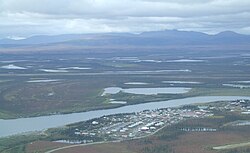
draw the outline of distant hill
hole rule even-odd
[[[20,40],[4,39],[0,40],[0,44],[5,46],[10,45],[27,45],[50,44],[69,44],[73,45],[94,46],[106,46],[110,45],[115,46],[125,46],[123,45],[130,46],[128,45],[135,46],[150,46],[173,45],[222,45],[220,44],[227,45],[235,45],[250,44],[250,35],[244,35],[229,31],[222,32],[214,35],[209,35],[204,33],[191,31],[166,30],[164,31],[160,31],[144,32],[140,34],[120,33],[115,33],[93,34],[70,34],[66,35],[46,36],[47,35],[39,36],[34,36],[26,39]]]
[[[37,44],[47,44],[61,42],[75,40],[82,39],[83,36],[79,34],[66,34],[64,35],[57,35],[53,36],[43,35],[33,36],[26,39],[16,40],[12,39],[8,39],[8,38],[0,40],[0,44],[15,44],[20,45]]]

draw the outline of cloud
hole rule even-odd
[[[0,37],[15,36],[27,36],[39,34],[83,33],[104,32],[137,32],[167,29],[175,29],[192,30],[213,33],[225,30],[231,30],[243,33],[250,34],[249,26],[250,10],[250,0],[185,0],[118,0],[63,0],[0,0],[0,21],[4,21],[0,23]]]

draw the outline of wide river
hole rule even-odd
[[[202,97],[195,97],[179,99],[164,101],[147,103],[134,105],[130,105],[112,109],[100,110],[91,111],[79,113],[75,113],[59,115],[44,116],[38,117],[23,118],[6,120],[0,120],[0,137],[4,137],[25,132],[38,131],[44,130],[49,128],[61,126],[75,122],[84,121],[95,118],[100,117],[104,115],[108,115],[120,113],[128,113],[137,112],[148,109],[150,110],[160,108],[174,107],[186,104],[199,103],[213,102],[223,100],[250,99],[250,97],[230,96],[204,96]]]

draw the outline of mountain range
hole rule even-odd
[[[0,46],[8,45],[12,46],[17,45],[37,45],[60,44],[64,44],[86,46],[110,46],[108,45],[117,46],[154,46],[177,45],[222,45],[220,44],[227,45],[250,45],[250,35],[246,35],[240,34],[230,31],[226,31],[213,35],[211,35],[199,32],[190,31],[168,30],[160,31],[144,32],[139,34],[125,33],[113,33],[91,34],[68,34],[51,36],[47,35],[34,36],[24,39],[20,40],[6,39],[0,39]]]

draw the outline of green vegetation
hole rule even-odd
[[[0,109],[0,119],[6,119],[17,118],[17,116],[11,113],[6,111],[1,111]]]
[[[44,135],[34,133],[32,134],[22,135],[18,135],[4,138],[0,138],[0,152],[7,153],[20,153],[25,152],[25,145],[28,143],[38,140],[44,139],[47,137]]]
[[[12,148],[2,151],[2,153],[25,153],[25,145],[18,145],[20,146],[16,146]]]
[[[191,96],[195,95],[199,96],[203,95],[201,96],[249,96],[250,92],[250,88],[238,89],[240,88],[228,88],[222,87],[220,88],[195,88],[190,91],[187,95]]]
[[[149,95],[143,95],[133,94],[121,92],[119,92],[119,93],[111,95],[106,96],[111,99],[115,99],[119,101],[126,101],[128,105],[129,104],[134,104],[143,103],[152,102],[163,101],[167,100],[176,99],[185,98],[184,94],[165,94]]]

